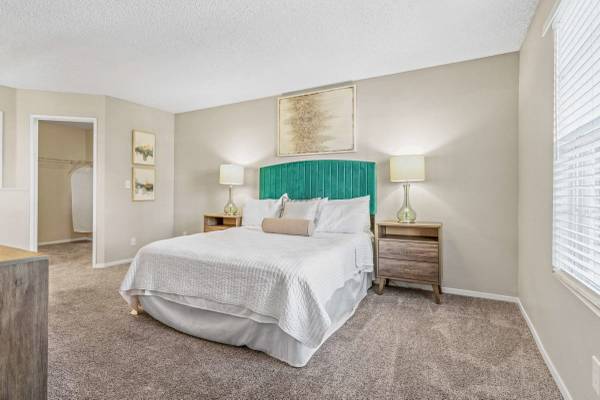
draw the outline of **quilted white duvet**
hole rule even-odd
[[[211,309],[210,304],[229,305],[244,309],[274,320],[281,329],[300,342],[310,347],[318,347],[332,323],[325,307],[332,294],[348,280],[358,274],[373,271],[372,239],[370,233],[350,234],[317,233],[312,237],[268,234],[257,228],[241,227],[223,231],[184,236],[152,243],[140,249],[122,283],[119,293],[134,307],[137,303],[137,295],[151,292],[194,297],[205,300],[203,308]],[[222,312],[222,306],[210,311]]]

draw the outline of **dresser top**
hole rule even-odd
[[[377,221],[376,224],[381,226],[404,227],[427,228],[442,228],[442,223],[435,222],[419,221],[412,223],[403,223],[393,220],[385,220],[381,221]]]
[[[24,261],[46,258],[46,256],[40,253],[33,252],[21,249],[5,246],[0,245],[0,265],[11,263],[19,261],[23,262]]]

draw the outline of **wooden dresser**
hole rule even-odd
[[[47,393],[48,312],[48,258],[40,254],[0,245],[0,399],[47,399]]]
[[[379,281],[379,286],[376,292],[382,294],[388,279],[415,283],[432,285],[435,302],[439,304],[440,300],[442,275],[442,224],[426,222],[408,223],[401,223],[392,221],[377,222],[375,231],[376,239],[376,275]]]
[[[208,232],[213,231],[222,230],[234,227],[238,227],[241,226],[242,217],[239,215],[235,216],[227,215],[220,213],[214,213],[210,214],[204,214],[204,232]]]

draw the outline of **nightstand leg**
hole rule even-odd
[[[433,291],[434,300],[436,304],[440,304],[441,302],[440,293],[441,295],[441,289],[439,285],[434,284],[432,285]]]
[[[387,279],[383,278],[379,278],[379,283],[378,288],[375,289],[375,292],[379,295],[383,294]]]

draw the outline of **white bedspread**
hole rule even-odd
[[[136,295],[152,292],[196,297],[207,301],[203,307],[212,311],[222,312],[223,307],[211,307],[210,304],[237,306],[277,321],[277,325],[288,334],[307,346],[315,347],[320,344],[332,323],[324,306],[335,290],[343,286],[346,280],[358,274],[373,271],[372,239],[370,233],[352,234],[321,233],[308,237],[264,233],[261,229],[242,227],[215,232],[186,236],[155,242],[140,249],[121,285],[120,292],[130,305],[136,305]]]

